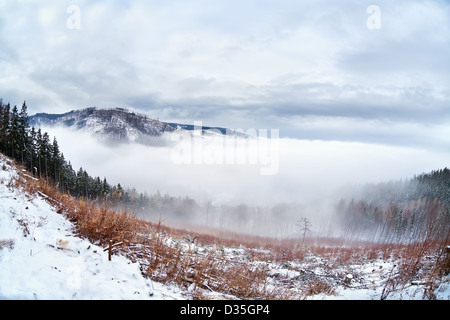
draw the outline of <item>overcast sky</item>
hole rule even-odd
[[[450,139],[450,1],[364,1],[233,0],[97,1],[88,0],[52,1],[46,0],[14,1],[0,0],[0,96],[4,101],[19,105],[26,99],[31,113],[41,112],[58,113],[91,106],[106,107],[129,107],[165,121],[201,122],[205,124],[235,128],[279,129],[282,137],[347,141],[448,150]],[[374,4],[378,10],[368,10]]]

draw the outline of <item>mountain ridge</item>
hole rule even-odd
[[[177,130],[181,130],[192,131],[198,129],[196,125],[166,122],[151,118],[144,114],[139,114],[124,108],[104,108],[90,107],[85,109],[73,110],[62,114],[38,113],[29,117],[29,121],[30,125],[39,127],[44,125],[53,126],[60,125],[75,130],[83,130],[104,138],[110,142],[151,144],[155,144],[155,138],[161,137],[164,133],[171,133]],[[209,132],[219,133],[223,135],[231,134],[244,137],[247,135],[225,128],[219,127],[201,126],[202,133]]]
[[[37,126],[47,125],[51,126],[60,125],[76,130],[83,130],[105,138],[109,141],[122,142],[126,142],[130,143],[135,142],[146,144],[149,137],[157,137],[166,132],[172,132],[176,129],[164,122],[147,117],[147,116],[134,113],[122,108],[106,109],[100,109],[92,107],[87,109],[74,110],[61,114],[37,113],[29,118],[30,125]]]

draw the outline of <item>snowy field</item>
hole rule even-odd
[[[14,187],[12,181],[19,176],[17,170],[11,166],[6,158],[0,157],[0,299],[10,299],[29,300],[33,299],[70,300],[115,299],[124,300],[182,300],[191,299],[193,287],[185,288],[160,283],[145,277],[141,274],[139,263],[133,263],[123,255],[113,255],[112,260],[108,262],[108,254],[103,248],[77,236],[74,225],[52,207],[45,199],[45,195],[30,195]],[[186,255],[195,253],[199,257],[220,255],[221,261],[228,261],[233,264],[248,264],[248,268],[258,268],[265,270],[267,279],[265,283],[266,287],[281,288],[292,293],[292,297],[316,300],[379,300],[382,295],[387,279],[397,271],[399,262],[391,257],[386,258],[378,257],[355,259],[349,259],[345,262],[306,251],[302,258],[282,261],[268,258],[272,253],[268,250],[249,248],[244,246],[232,247],[186,243],[182,239],[166,238],[166,245],[181,248]],[[422,299],[424,287],[419,280],[397,290],[392,290],[387,298],[393,300]],[[447,276],[436,289],[436,299],[443,300],[450,300],[450,280]],[[208,299],[235,299],[236,296],[215,292],[205,285],[207,289],[201,296]],[[329,285],[325,291],[313,286],[325,284]],[[302,293],[307,285],[312,290],[308,295]],[[319,293],[313,293],[317,289]]]

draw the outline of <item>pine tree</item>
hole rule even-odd
[[[71,161],[68,162],[64,162],[63,166],[63,170],[62,177],[63,175],[64,186],[65,190],[71,194],[72,195],[76,196],[77,192],[77,175],[70,162]]]
[[[10,115],[10,105],[9,103],[5,105],[3,105],[2,112],[2,117],[1,121],[2,121],[1,125],[0,138],[1,151],[9,155],[9,144],[10,146],[9,139]]]
[[[53,142],[51,149],[50,168],[51,166],[52,179],[54,179],[55,183],[59,183],[60,185],[61,179],[61,171],[63,163],[59,148],[58,141],[57,143],[56,137],[54,137]]]
[[[112,189],[112,193],[111,196],[114,204],[117,205],[119,204],[121,200],[124,193],[124,191],[119,182],[116,187],[115,185]]]
[[[4,151],[3,148],[2,139],[1,139],[3,131],[3,118],[4,108],[2,99],[0,99],[0,151]]]
[[[36,144],[37,138],[37,132],[36,132],[34,127],[33,126],[29,132],[29,136],[27,150],[27,159],[28,167],[29,171],[36,175],[38,174],[36,165],[37,165],[38,158],[37,143]]]
[[[21,153],[20,148],[20,140],[19,119],[19,115],[18,110],[16,105],[15,104],[11,111],[10,117],[9,134],[8,132],[9,140],[9,148],[10,148],[8,152],[11,156],[12,158],[20,160],[17,156]]]
[[[86,191],[87,182],[85,181],[85,177],[83,168],[81,166],[80,168],[77,172],[76,177],[76,195],[80,197],[84,197],[86,196],[85,189]]]
[[[48,169],[51,157],[51,152],[50,141],[49,136],[47,132],[42,133],[39,127],[36,137],[36,142],[38,158],[39,167],[38,168],[38,175],[48,178],[49,174]]]
[[[111,187],[108,182],[107,183],[106,176],[103,180],[102,185],[102,194],[106,196],[107,195],[111,193]]]
[[[37,156],[37,166],[36,175],[39,176],[41,175],[42,171],[42,162],[41,155],[40,146],[42,143],[42,133],[40,128],[39,127],[36,133],[36,138],[34,143],[36,158]]]
[[[21,110],[18,116],[18,127],[19,139],[20,157],[20,161],[25,164],[25,161],[30,159],[27,157],[27,153],[29,154],[30,141],[30,137],[28,135],[28,129],[29,129],[27,109],[26,101],[24,101],[22,105]]]
[[[98,199],[97,198],[101,197],[102,191],[102,183],[100,178],[98,177],[97,177],[93,179],[92,186],[91,194],[92,198]]]

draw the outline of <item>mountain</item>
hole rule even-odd
[[[183,130],[192,131],[196,129],[194,125],[174,123],[169,123],[150,118],[145,115],[135,113],[123,108],[103,109],[99,109],[92,107],[80,110],[73,110],[67,113],[59,114],[38,113],[29,117],[29,122],[31,126],[39,127],[44,126],[64,126],[74,130],[82,130],[94,134],[98,137],[110,142],[155,144],[156,139],[166,133],[171,133],[177,130]],[[231,133],[234,135],[245,136],[244,134],[224,128],[214,127],[201,127],[204,135],[206,132],[225,135]]]
[[[158,137],[167,132],[169,133],[177,130],[173,126],[155,119],[151,119],[144,115],[137,114],[121,108],[108,109],[86,108],[88,109],[75,110],[62,114],[55,114],[39,113],[29,118],[30,125],[38,127],[43,126],[54,126],[58,125],[68,127],[73,130],[82,130],[91,133],[108,141],[115,142],[125,142],[130,143],[134,142],[148,144],[151,138]]]

